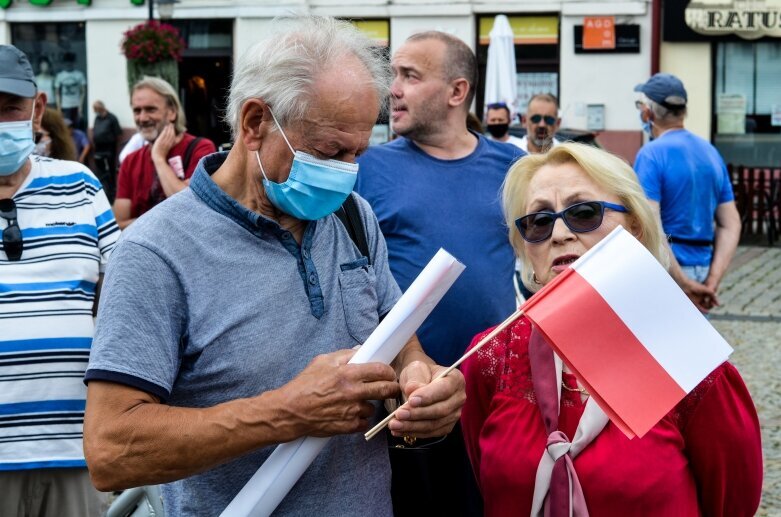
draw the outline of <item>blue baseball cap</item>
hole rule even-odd
[[[665,73],[657,73],[650,78],[647,82],[637,85],[633,91],[641,92],[649,99],[666,108],[675,110],[685,107],[687,102],[687,93],[682,82],[676,76]]]
[[[32,98],[36,96],[37,87],[32,68],[26,55],[13,45],[0,45],[0,92],[6,93],[25,98]]]

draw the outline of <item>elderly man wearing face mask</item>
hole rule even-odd
[[[642,99],[636,102],[642,124],[651,140],[638,151],[634,168],[654,210],[659,217],[673,253],[670,274],[702,312],[707,312],[718,304],[718,288],[736,250],[740,238],[741,222],[735,202],[730,176],[718,150],[709,142],[685,129],[684,120],[687,114],[688,95],[680,79],[670,74],[657,73],[646,82],[636,86],[635,91],[642,93]]]
[[[375,53],[371,42],[349,23],[319,16],[275,21],[275,32],[248,50],[236,63],[227,112],[236,139],[230,152],[209,155],[200,162],[189,186],[133,224],[119,243],[107,275],[94,350],[86,375],[88,386],[85,449],[94,483],[103,490],[161,483],[165,508],[170,515],[219,515],[278,444],[306,436],[333,437],[278,508],[276,515],[391,516],[390,469],[384,436],[367,442],[361,434],[377,418],[373,401],[396,397],[402,389],[413,406],[390,425],[395,433],[413,438],[444,436],[454,427],[465,397],[461,373],[430,382],[442,368],[427,356],[414,336],[392,364],[347,364],[356,346],[362,344],[401,295],[389,269],[386,244],[367,202],[353,196],[364,227],[368,257],[359,250],[335,212],[349,198],[359,169],[354,159],[364,151],[389,88],[387,63]]]
[[[86,392],[82,380],[93,335],[93,312],[100,275],[120,234],[100,182],[82,164],[34,155],[34,127],[39,129],[47,100],[45,93],[38,91],[27,57],[14,46],[0,44],[0,229],[3,238],[0,253],[0,379],[4,380],[0,396],[0,495],[0,516],[52,515],[96,517],[104,512],[105,498],[90,483],[83,452],[82,429]]]

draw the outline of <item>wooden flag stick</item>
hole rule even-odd
[[[519,309],[510,316],[479,342],[470,350],[448,368],[440,373],[432,382],[447,375],[455,369],[468,358],[475,353],[498,334],[523,314],[523,310]],[[406,407],[409,402],[405,402],[365,434],[365,438],[367,441],[371,439],[391,421],[399,410]]]

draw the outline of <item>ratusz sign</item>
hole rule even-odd
[[[746,39],[757,39],[764,36],[781,37],[781,0],[700,0],[690,2],[685,10],[685,21],[687,26],[696,33],[708,36],[714,36],[731,34]]]

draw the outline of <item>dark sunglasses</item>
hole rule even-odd
[[[15,202],[10,198],[0,200],[0,216],[8,221],[8,226],[3,230],[2,237],[3,248],[7,256],[10,261],[19,261],[22,255],[23,245],[22,234],[17,221],[17,212]]]
[[[544,120],[547,125],[551,126],[556,123],[556,117],[550,116],[545,116],[536,114],[529,117],[530,121],[534,124],[539,124],[541,120]]]
[[[572,231],[578,233],[590,232],[600,227],[602,223],[605,208],[620,212],[628,212],[627,207],[602,201],[588,201],[574,204],[557,213],[549,212],[539,212],[531,213],[516,220],[515,224],[524,240],[531,243],[535,243],[544,241],[551,237],[556,220],[562,218],[567,227]]]

